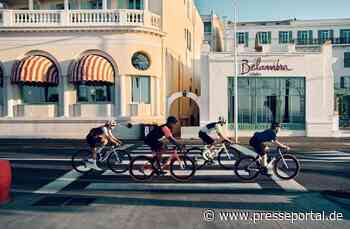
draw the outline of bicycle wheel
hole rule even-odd
[[[170,172],[173,178],[178,181],[185,181],[190,179],[194,176],[196,169],[196,162],[187,156],[179,156],[179,159],[181,160],[173,159],[170,163]]]
[[[193,147],[189,149],[188,148],[186,155],[190,155],[190,156],[195,159],[194,160],[196,165],[196,170],[201,168],[204,167],[205,163],[204,157],[203,159],[202,156],[202,150],[204,150],[198,147]]]
[[[73,169],[80,173],[87,173],[92,171],[93,170],[86,165],[86,161],[88,160],[92,153],[88,150],[78,150],[72,157],[72,165]]]
[[[247,156],[245,157],[244,157],[237,162],[235,170],[234,170],[236,175],[240,178],[244,180],[250,180],[254,179],[259,175],[260,171],[260,167],[259,163],[256,159],[256,158],[251,156]]]
[[[235,149],[231,147],[227,147],[227,153],[223,150],[220,151],[218,155],[218,162],[221,167],[228,170],[234,170],[236,166],[236,164],[239,160],[240,158],[240,152]]]
[[[125,172],[129,169],[129,165],[131,158],[130,154],[128,152],[124,151],[117,151],[110,154],[107,160],[107,164],[110,169],[115,173],[120,174]]]
[[[130,176],[134,179],[138,181],[141,181],[149,179],[155,174],[155,169],[154,171],[153,163],[154,159],[149,157],[144,156],[140,156],[135,158],[130,161],[129,170]]]
[[[295,156],[288,154],[284,154],[283,157],[284,158],[280,157],[275,161],[273,168],[274,169],[274,173],[280,178],[286,180],[292,179],[296,176],[298,175],[300,169],[300,165],[298,161]]]

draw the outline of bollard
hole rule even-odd
[[[12,178],[11,170],[11,166],[9,161],[0,160],[0,205],[9,202],[10,198],[10,193]]]

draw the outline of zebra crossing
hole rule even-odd
[[[65,173],[33,192],[37,194],[56,194],[64,190],[65,192],[74,190],[82,192],[86,191],[95,192],[151,192],[155,191],[160,192],[174,192],[174,191],[195,193],[198,192],[228,192],[237,191],[241,192],[248,191],[274,190],[288,192],[307,192],[306,188],[294,180],[284,181],[274,176],[270,177],[260,177],[255,180],[247,182],[239,179],[235,174],[233,170],[226,170],[218,165],[209,165],[197,171],[194,177],[189,181],[180,183],[172,180],[169,174],[159,177],[155,177],[149,181],[141,182],[137,182],[132,179],[127,172],[123,174],[116,174],[111,171],[97,172],[90,174],[81,174],[71,169],[69,161],[60,161],[60,163],[65,163],[66,168],[68,169]],[[130,145],[124,148],[134,157],[142,155],[148,156],[152,155],[151,149],[145,145]],[[250,154],[254,153],[243,147],[239,146],[238,149],[245,154]],[[200,151],[191,153],[201,164]],[[187,148],[198,147],[203,147],[199,145],[191,145]]]

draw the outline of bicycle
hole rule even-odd
[[[186,181],[190,179],[194,176],[196,170],[195,167],[195,163],[190,157],[186,156],[183,152],[185,150],[183,146],[179,152],[176,148],[167,152],[164,150],[162,154],[170,153],[172,155],[168,158],[164,158],[160,162],[155,152],[152,152],[154,156],[151,157],[147,156],[140,156],[135,158],[131,160],[129,168],[129,173],[132,178],[137,181],[144,181],[150,179],[156,175],[160,176],[162,173],[161,168],[157,168],[159,164],[165,170],[169,170],[172,178],[176,181]]]
[[[198,170],[208,165],[212,165],[214,160],[217,160],[219,164],[223,169],[230,170],[234,170],[236,166],[237,161],[241,158],[241,153],[234,148],[231,143],[226,142],[220,143],[215,144],[215,145],[211,151],[211,152],[214,156],[214,157],[213,161],[207,160],[203,160],[205,162],[199,165],[197,162],[199,161],[197,157],[196,159],[196,168]],[[187,150],[190,154],[198,153],[202,154],[203,150],[206,150],[198,147],[194,147]]]
[[[105,171],[109,169],[113,171],[114,173],[119,174],[126,172],[129,168],[129,161],[132,159],[129,153],[123,150],[118,149],[119,145],[115,145],[113,146],[102,146],[97,149],[97,165],[101,170]],[[93,169],[88,166],[87,163],[88,159],[91,158],[92,154],[90,150],[83,149],[85,150],[80,150],[75,153],[72,157],[72,166],[77,172],[82,173],[90,173]]]
[[[292,179],[298,175],[300,170],[300,164],[295,156],[288,153],[288,151],[283,152],[281,148],[278,147],[276,151],[277,151],[277,155],[273,155],[271,159],[268,164],[267,168],[273,168],[273,171],[276,176],[284,180],[288,180]],[[257,157],[249,156],[244,157],[239,160],[235,169],[235,174],[239,177],[244,180],[250,180],[254,179],[262,172],[263,168],[260,163],[261,157],[259,154]]]

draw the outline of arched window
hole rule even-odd
[[[13,84],[18,84],[21,89],[21,95],[23,103],[28,104],[55,103],[57,103],[59,98],[57,87],[59,82],[58,69],[55,63],[47,57],[39,55],[31,55],[24,58],[20,61],[15,64],[11,80]]]
[[[74,66],[71,82],[76,85],[77,91],[77,98],[78,102],[89,103],[111,103],[113,96],[113,89],[115,74],[112,64],[104,57],[95,54],[91,54],[82,57]]]

